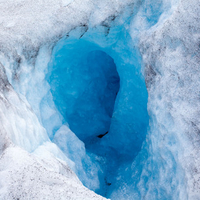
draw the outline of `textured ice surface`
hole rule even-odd
[[[196,200],[200,199],[199,121],[199,43],[200,35],[199,24],[200,12],[199,1],[173,0],[142,1],[138,0],[107,0],[103,1],[81,0],[72,1],[60,0],[40,1],[22,0],[1,0],[0,5],[0,116],[0,199],[104,199],[82,186],[82,183],[89,188],[111,199],[153,199]],[[117,97],[107,92],[108,87],[103,85],[111,80],[107,75],[116,76],[116,71],[120,77],[120,89],[117,83],[112,87],[113,93],[118,91]],[[89,122],[94,112],[98,117],[96,121]],[[69,118],[70,112],[80,112],[75,117]],[[86,97],[80,98],[83,89],[88,92]],[[87,86],[87,79],[93,83],[90,90]],[[83,120],[82,115],[88,119],[81,122],[79,127],[78,121]],[[113,70],[102,74],[104,68]],[[86,70],[95,66],[98,71]],[[59,70],[59,66],[64,69],[63,73]],[[81,129],[87,134],[82,136]],[[70,74],[75,74],[73,81]],[[73,94],[68,99],[67,93]],[[85,108],[89,109],[87,116]],[[106,135],[97,138],[108,131]]]

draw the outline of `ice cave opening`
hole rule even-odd
[[[84,46],[84,42],[81,51],[79,45],[78,49],[74,48],[72,52],[66,52],[65,56],[59,58],[54,66],[55,67],[51,73],[49,81],[51,86],[55,104],[62,115],[68,124],[70,129],[87,145],[92,140],[97,137],[101,138],[109,132],[110,125],[114,107],[116,97],[119,90],[120,83],[120,79],[116,69],[116,66],[113,59],[109,55],[102,51],[96,50],[85,53]]]
[[[119,36],[105,41],[99,36],[93,37],[89,34],[81,38],[71,37],[64,38],[57,43],[53,50],[52,56],[49,64],[46,79],[50,87],[50,93],[57,110],[62,117],[62,124],[66,125],[79,139],[82,143],[75,139],[70,141],[61,134],[60,125],[53,127],[53,132],[50,137],[60,148],[76,165],[76,173],[83,184],[97,193],[102,195],[108,197],[117,189],[119,182],[119,176],[123,177],[124,181],[131,175],[129,170],[124,169],[130,166],[140,151],[145,140],[148,124],[147,100],[148,96],[143,76],[141,72],[141,59],[139,53],[130,44],[130,38],[127,34],[123,35],[119,26],[118,28]],[[54,123],[54,120],[50,119],[50,121],[42,123],[47,127]],[[81,153],[84,148],[86,153]],[[73,137],[68,135],[68,138]]]

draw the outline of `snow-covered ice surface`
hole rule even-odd
[[[0,198],[3,199],[68,199],[105,199],[97,195],[83,186],[74,173],[65,163],[61,161],[56,159],[51,155],[45,156],[45,160],[29,154],[25,151],[19,148],[20,147],[11,146],[5,150],[0,159],[1,178],[0,183],[1,183]]]
[[[199,100],[200,96],[199,89],[200,73],[199,69],[200,57],[200,4],[198,0],[189,1],[185,0],[83,0],[0,0],[0,166],[0,199],[10,200],[15,199],[103,199],[107,198],[132,200],[151,199],[200,200],[200,158],[199,135],[200,125],[199,116],[200,110]]]

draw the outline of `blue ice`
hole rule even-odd
[[[94,45],[83,40],[78,41],[70,41],[70,43],[66,42],[65,46],[57,52],[51,73],[49,78],[55,103],[58,109],[63,116],[72,131],[85,143],[92,139],[109,131],[113,111],[116,97],[119,90],[120,83],[120,79],[116,69],[116,66],[113,59],[106,53],[100,50]]]

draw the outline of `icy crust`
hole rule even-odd
[[[200,150],[199,145],[200,137],[199,133],[200,127],[200,109],[199,92],[200,84],[199,80],[200,74],[199,68],[200,56],[200,48],[199,44],[200,38],[200,27],[199,23],[200,17],[200,5],[198,0],[195,0],[190,2],[182,0],[173,14],[166,22],[155,29],[145,33],[141,39],[141,51],[145,65],[146,84],[148,88],[149,98],[148,108],[151,115],[151,130],[150,134],[151,146],[151,159],[155,161],[148,166],[157,173],[157,185],[168,185],[167,192],[172,194],[170,199],[200,199],[200,156]],[[163,194],[163,189],[157,186],[157,193],[156,197]],[[149,194],[153,194],[154,187],[149,181]]]
[[[0,157],[0,187],[0,199],[4,200],[21,199],[19,200],[36,199],[40,199],[51,200],[55,199],[84,200],[89,200],[93,199],[97,200],[101,200],[106,199],[96,194],[83,186],[74,173],[63,161],[55,159],[51,154],[43,160],[39,157],[29,154],[25,151],[18,147],[12,145],[2,153]]]
[[[114,16],[121,12],[127,4],[131,4],[134,2],[131,0],[103,0],[105,1],[97,0],[96,1],[90,0],[43,0],[38,0],[34,1],[28,0],[16,0],[18,1],[10,0],[7,1],[3,0],[0,3],[0,13],[2,13],[2,16],[0,20],[0,38],[1,50],[13,50],[13,48],[24,50],[25,48],[36,52],[38,47],[42,44],[54,40],[63,36],[72,29],[76,28],[78,26],[87,26],[91,25],[94,26],[102,22],[110,16]]]

